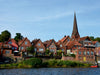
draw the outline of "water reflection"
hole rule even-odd
[[[41,68],[37,69],[4,69],[0,70],[0,75],[100,75],[100,68]]]

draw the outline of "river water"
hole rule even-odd
[[[34,68],[32,69],[0,69],[0,75],[100,75],[100,68],[37,68],[39,69],[35,68],[37,69]]]

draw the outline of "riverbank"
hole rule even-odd
[[[0,64],[0,69],[5,69],[18,68],[67,68],[71,67],[75,68],[78,67],[87,68],[91,66],[91,64],[84,63],[73,61],[66,61],[54,59],[50,59],[46,61],[42,61],[42,59],[36,58],[32,58],[25,60],[19,63],[5,64]]]

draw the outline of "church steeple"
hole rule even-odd
[[[79,37],[80,39],[80,36],[78,30],[76,17],[76,13],[74,11],[74,20],[73,27],[73,31],[71,37],[72,39],[77,40]]]

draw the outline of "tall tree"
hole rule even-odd
[[[0,38],[0,42],[4,42],[9,40],[11,37],[11,33],[9,31],[5,30],[6,31],[1,32]]]
[[[16,33],[16,37],[15,35],[14,39],[17,43],[18,41],[23,39],[23,35],[22,37],[21,33]]]
[[[95,40],[94,36],[90,36],[90,38],[92,41],[96,41]]]
[[[1,55],[2,57],[3,46],[4,42],[9,40],[11,37],[11,33],[9,31],[5,30],[6,31],[1,32],[0,38],[0,42],[2,42],[1,51]]]

